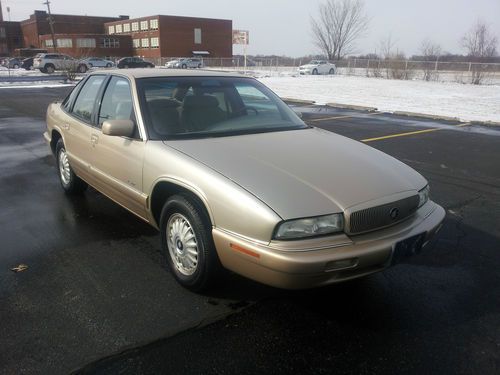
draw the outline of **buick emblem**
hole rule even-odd
[[[390,217],[394,220],[396,220],[399,216],[399,209],[395,207],[396,208],[392,208],[389,213]]]

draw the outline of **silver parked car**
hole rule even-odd
[[[58,174],[62,188],[68,193],[82,192],[89,184],[159,230],[161,235],[161,250],[165,255],[173,276],[185,287],[198,291],[208,287],[220,274],[223,267],[257,281],[277,287],[293,289],[315,287],[360,277],[383,270],[420,251],[438,230],[445,215],[444,209],[429,199],[429,183],[416,171],[394,158],[364,144],[305,124],[279,97],[256,79],[222,72],[138,69],[94,72],[85,78],[64,101],[48,106],[46,139],[57,160]]]
[[[96,67],[103,67],[110,68],[115,66],[115,63],[112,61],[97,57],[90,57],[83,60],[81,61],[83,62],[91,68]]]
[[[203,67],[203,63],[202,59],[196,58],[181,58],[183,59],[178,59],[167,62],[165,65],[168,68],[182,69],[193,68],[201,68]]]

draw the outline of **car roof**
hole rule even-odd
[[[231,77],[240,78],[245,76],[237,73],[230,72],[211,70],[196,70],[178,69],[148,68],[140,69],[118,69],[106,70],[106,74],[112,74],[125,76],[133,79],[159,77]],[[103,72],[95,71],[90,75],[102,74]]]

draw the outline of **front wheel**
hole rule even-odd
[[[318,71],[319,70],[315,69],[312,71],[312,75],[318,75]]]
[[[61,185],[65,192],[69,194],[77,194],[85,191],[88,185],[75,174],[70,166],[64,143],[61,137],[58,141],[56,147],[56,157],[57,161],[58,173]]]
[[[329,72],[330,75],[334,75],[335,73],[335,71],[332,67]]]
[[[168,199],[162,210],[160,221],[161,241],[162,252],[166,255],[168,266],[174,277],[183,287],[195,292],[199,292],[208,289],[214,282],[220,274],[221,266],[216,252],[211,233],[211,225],[209,217],[200,203],[184,195],[175,195]]]
[[[187,69],[187,65],[185,64],[183,64],[182,67],[182,69]]]
[[[82,66],[81,64],[78,68],[78,72],[81,73],[86,73],[87,69],[87,66],[82,64]]]

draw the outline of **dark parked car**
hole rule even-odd
[[[117,67],[121,69],[134,68],[153,68],[156,66],[155,65],[142,59],[138,57],[127,57],[120,59],[118,62]]]
[[[21,67],[26,70],[32,70],[33,68],[33,57],[29,57],[31,58],[27,58],[23,60],[22,59]]]

